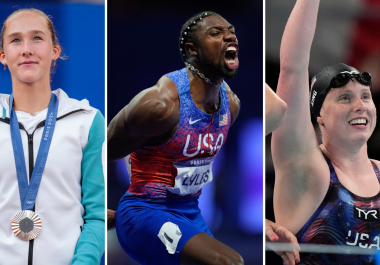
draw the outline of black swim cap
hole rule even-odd
[[[353,67],[350,66],[343,63],[339,63],[334,65],[330,65],[324,68],[315,76],[313,78],[311,82],[310,101],[310,105],[311,111],[315,118],[319,116],[321,108],[327,94],[331,88],[330,83],[333,78],[338,74],[345,71],[351,72],[355,72],[359,73],[359,71]]]

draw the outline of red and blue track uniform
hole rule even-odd
[[[158,146],[145,146],[135,151],[125,158],[131,181],[130,188],[121,200],[116,215],[116,228],[119,241],[124,250],[136,260],[142,264],[156,264],[157,260],[163,260],[164,264],[179,264],[181,251],[186,242],[197,233],[205,232],[212,236],[200,213],[198,201],[203,186],[212,181],[212,165],[216,155],[225,142],[231,122],[230,108],[225,83],[222,84],[220,91],[220,106],[218,111],[212,114],[208,114],[198,109],[191,98],[190,91],[190,85],[186,68],[165,75],[174,82],[178,90],[180,105],[180,116],[177,130],[171,140],[165,144]],[[175,224],[179,228],[181,235],[178,241],[170,235]],[[173,254],[169,253],[168,247],[176,250]],[[168,221],[171,228],[167,228]],[[157,237],[161,233],[163,237]]]

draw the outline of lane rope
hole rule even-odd
[[[298,252],[319,253],[338,254],[361,255],[374,255],[378,252],[377,248],[364,248],[357,246],[333,245],[309,244],[299,244],[301,251]],[[294,245],[289,243],[266,242],[265,247],[266,251],[294,251]]]

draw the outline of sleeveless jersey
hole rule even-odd
[[[199,196],[203,186],[212,181],[213,177],[212,172],[212,165],[216,155],[226,141],[227,136],[231,121],[229,102],[226,90],[226,86],[223,81],[220,91],[220,106],[218,111],[212,114],[208,114],[198,109],[194,103],[190,94],[190,85],[186,68],[165,75],[174,82],[178,90],[180,105],[180,116],[177,129],[170,141],[165,144],[157,146],[145,146],[132,153],[125,158],[131,181],[131,183],[128,193],[134,196],[138,196],[150,200],[160,200],[168,198],[189,198]]]
[[[380,250],[380,223],[379,219],[380,199],[380,193],[372,197],[361,197],[352,193],[343,186],[340,182],[331,161],[325,156],[327,162],[330,170],[330,185],[327,193],[323,201],[316,211],[303,228],[296,235],[299,243],[320,244],[342,246],[354,246],[367,249],[375,249]],[[366,255],[323,254],[307,253],[301,253],[300,259],[302,264],[375,264],[374,256]],[[371,161],[374,171],[380,183],[380,172],[375,163]]]

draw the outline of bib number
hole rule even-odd
[[[197,192],[204,186],[209,183],[213,180],[212,169],[212,165],[214,160],[215,156],[214,157],[194,159],[182,161],[173,162],[174,167],[176,167],[178,173],[175,179],[175,186],[166,188],[171,192],[180,195],[186,195],[193,194]]]

